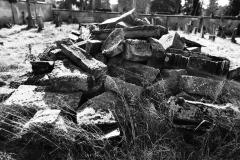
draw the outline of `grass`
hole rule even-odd
[[[114,114],[118,121],[122,136],[120,141],[104,140],[99,139],[103,133],[98,129],[90,131],[75,124],[69,117],[73,117],[76,113],[63,103],[64,119],[67,132],[57,129],[51,126],[37,126],[27,130],[23,128],[24,124],[30,120],[36,112],[36,110],[26,110],[26,108],[13,107],[7,108],[0,104],[0,150],[5,151],[0,153],[0,159],[8,160],[17,159],[22,160],[31,159],[35,160],[36,158],[46,160],[90,160],[94,159],[113,160],[202,160],[222,160],[226,159],[231,160],[240,159],[240,150],[239,127],[237,123],[231,125],[229,130],[226,130],[218,124],[214,122],[213,126],[203,133],[176,128],[173,122],[173,116],[169,112],[167,101],[169,97],[162,93],[155,96],[145,95],[141,99],[132,97],[130,92],[128,95],[120,95],[117,86],[115,85],[115,92],[121,100],[119,103],[121,107],[114,105]],[[4,72],[13,69],[18,68],[18,66],[3,66],[0,66],[0,72]],[[86,34],[83,38],[88,39],[90,35]],[[28,60],[32,56],[25,58]],[[219,86],[220,91],[223,87]],[[155,100],[153,97],[159,97]]]

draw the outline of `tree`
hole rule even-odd
[[[232,16],[237,16],[239,14],[240,8],[240,0],[230,0],[229,5],[226,10],[225,15]]]
[[[202,5],[200,1],[198,0],[185,0],[185,3],[183,7],[183,12],[188,15],[197,16],[201,15]]]
[[[217,11],[219,8],[217,1],[219,0],[210,0],[210,2],[206,10],[206,15],[208,16],[212,15],[216,15]]]
[[[152,0],[151,3],[151,12],[155,13],[158,12],[163,12],[172,13],[176,14],[174,13],[179,13],[179,11],[181,7],[181,0]]]

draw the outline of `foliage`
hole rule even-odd
[[[186,15],[199,16],[201,15],[202,5],[200,1],[198,0],[185,0],[185,3],[183,7],[183,13],[188,14]]]
[[[238,0],[230,0],[229,5],[226,10],[225,15],[232,16],[237,16],[239,14],[240,8],[240,1]]]
[[[153,0],[151,3],[151,12],[166,12],[175,13],[179,13],[181,8],[181,0],[170,0],[166,1],[162,0]]]
[[[210,0],[210,2],[206,10],[206,16],[215,15],[216,15],[217,11],[219,8],[217,1],[219,0]]]

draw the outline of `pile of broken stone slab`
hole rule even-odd
[[[129,97],[132,99],[147,99],[151,102],[151,107],[155,107],[156,111],[161,110],[155,103],[166,101],[167,115],[173,118],[173,124],[177,127],[193,130],[205,130],[213,125],[217,124],[224,128],[230,127],[237,124],[240,119],[240,113],[238,105],[240,100],[240,86],[237,82],[226,80],[229,69],[230,61],[224,58],[211,56],[201,53],[201,45],[186,39],[175,32],[170,32],[162,26],[151,25],[146,19],[137,19],[133,10],[119,17],[108,20],[98,25],[98,29],[91,31],[92,39],[86,40],[68,38],[61,41],[57,41],[55,45],[51,47],[39,56],[40,60],[31,62],[32,66],[32,73],[25,82],[16,89],[3,103],[3,107],[17,107],[27,112],[36,113],[31,120],[28,121],[24,127],[44,123],[61,126],[65,122],[59,117],[70,114],[74,122],[82,127],[97,126],[104,133],[103,137],[108,138],[121,136],[121,129],[119,125],[116,109],[124,108],[123,97]],[[60,127],[67,133],[66,127]],[[75,30],[74,35],[78,35]]]

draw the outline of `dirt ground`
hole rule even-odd
[[[13,26],[13,28],[9,29],[0,29],[0,42],[3,42],[3,45],[0,44],[0,72],[7,72],[7,73],[11,72],[12,75],[19,74],[23,70],[30,69],[29,64],[27,60],[27,56],[30,52],[29,47],[30,44],[33,47],[31,52],[33,55],[37,55],[42,52],[50,45],[57,40],[63,39],[68,37],[72,30],[77,30],[79,25],[69,25],[65,24],[58,28],[55,28],[54,24],[49,23],[51,22],[45,22],[45,29],[40,33],[38,33],[36,28],[29,30],[25,30],[26,26],[24,25],[21,26],[17,25]],[[183,36],[187,38],[200,43],[206,47],[202,48],[202,51],[208,54],[217,56],[221,56],[229,58],[232,61],[231,68],[240,67],[240,44],[235,44],[231,43],[229,39],[225,39],[217,38],[215,42],[208,40],[208,36],[204,39],[199,37],[201,35],[195,35],[191,34],[187,35],[182,32],[178,32]],[[237,39],[239,43],[240,43],[240,39]]]

